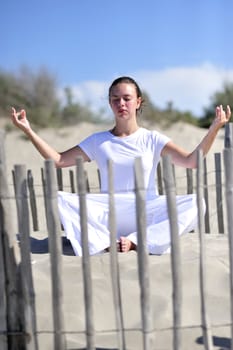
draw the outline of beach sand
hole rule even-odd
[[[207,311],[214,343],[214,349],[230,349],[230,314],[228,241],[226,235],[216,235],[206,235],[206,259]],[[181,237],[182,275],[182,349],[203,349],[203,340],[201,314],[199,273],[199,244],[197,234],[189,234]],[[149,256],[150,295],[151,301],[152,330],[151,334],[154,340],[154,349],[172,350],[173,335],[172,331],[173,319],[171,265],[171,255],[167,254],[162,256]],[[91,267],[93,298],[94,326],[95,330],[96,348],[101,349],[118,349],[115,317],[111,279],[110,260],[109,252],[100,255],[91,257]],[[64,252],[62,257],[63,265],[63,274],[62,274],[64,301],[63,305],[67,346],[68,349],[85,349],[86,344],[85,333],[85,313],[83,293],[82,268],[81,257],[70,256],[70,248],[67,242],[63,242]],[[127,350],[143,349],[141,326],[140,291],[138,277],[137,252],[132,252],[119,255],[120,281],[123,310],[123,318]],[[50,273],[50,259],[46,249],[45,241],[43,241],[44,252],[35,253],[37,244],[41,249],[40,239],[33,242],[32,264],[36,294],[37,320],[38,338],[41,349],[53,349],[53,335],[45,333],[53,330],[52,319]]]
[[[14,231],[18,233],[15,203],[13,196],[13,185],[11,172],[15,164],[25,164],[27,168],[32,170],[37,198],[37,204],[39,216],[39,232],[31,232],[31,255],[35,289],[38,337],[40,349],[49,350],[53,348],[53,336],[49,332],[53,330],[52,317],[51,287],[50,270],[50,257],[48,251],[48,242],[41,182],[41,169],[44,165],[44,161],[30,143],[16,130],[6,135],[5,148],[10,189],[12,196],[12,220]],[[214,152],[222,153],[224,141],[224,130],[221,130],[207,158],[209,184],[212,189],[209,194],[209,198],[211,205],[211,235],[205,235],[206,248],[207,300],[207,309],[214,342],[214,349],[230,349],[230,304],[228,235],[218,234],[215,204],[214,177]],[[182,309],[182,349],[204,349],[203,342],[200,311],[199,258],[198,233],[191,233],[180,238],[182,262],[182,290],[183,294]],[[81,258],[75,256],[69,243],[63,236],[62,274],[64,302],[63,308],[64,312],[67,349],[85,349],[85,314],[83,294],[82,269]],[[172,291],[170,254],[160,256],[149,256],[150,278],[151,313],[153,318],[154,349],[167,350],[172,350]],[[118,349],[112,291],[109,252],[100,255],[91,257],[91,264],[93,287],[94,324],[96,335],[96,348],[109,350]],[[126,349],[131,350],[139,350],[143,348],[141,326],[140,293],[137,265],[137,252],[119,253],[121,291],[124,314],[124,326],[126,337]],[[102,130],[110,127],[85,123],[75,127],[57,130],[51,129],[40,130],[40,135],[57,149],[61,151],[73,146],[86,136],[97,130]],[[178,123],[168,129],[162,131],[180,145],[191,151],[207,131],[189,125]],[[91,190],[97,191],[98,185],[96,168],[94,164],[86,164]],[[185,191],[186,182],[184,169],[176,169],[178,191]],[[68,169],[64,169],[64,179],[68,178]],[[68,179],[63,188],[69,190]]]

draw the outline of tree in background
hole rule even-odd
[[[221,105],[221,103],[224,107],[224,108],[228,105],[233,106],[233,83],[226,83],[223,88],[223,91],[216,92],[211,98],[210,106],[206,108],[205,108],[203,117],[199,119],[198,123],[198,127],[199,126],[203,128],[209,128],[210,125],[212,121],[215,114],[215,109],[217,105]]]
[[[80,122],[106,122],[111,120],[111,118],[103,117],[105,111],[94,112],[88,105],[84,105],[74,100],[71,87],[66,87],[64,90],[65,97],[63,103],[58,95],[58,90],[57,81],[54,75],[44,67],[35,72],[23,65],[17,74],[0,71],[0,118],[8,118],[11,106],[13,106],[17,109],[25,108],[32,124],[36,127],[74,125]],[[221,104],[225,107],[228,104],[233,107],[233,83],[229,84],[225,84],[223,91],[216,92],[211,99],[210,106],[205,109],[203,117],[199,119],[189,111],[182,112],[174,108],[173,101],[168,101],[167,105],[163,110],[153,104],[148,95],[144,91],[144,106],[142,119],[151,124],[156,123],[163,127],[167,127],[176,122],[181,121],[202,127],[208,127],[212,121],[215,114],[215,106]],[[9,122],[9,129],[11,124]]]
[[[4,118],[8,118],[11,106],[13,106],[17,109],[26,109],[27,113],[30,118],[30,122],[35,126],[40,127],[56,126],[76,124],[81,121],[98,121],[98,115],[91,111],[91,109],[76,102],[73,102],[73,96],[70,88],[68,86],[65,90],[66,101],[64,106],[62,106],[58,93],[57,81],[54,75],[49,72],[46,68],[42,67],[36,73],[27,67],[23,65],[17,74],[0,71],[0,117]]]
[[[25,108],[30,118],[31,123],[36,125],[42,127],[54,122],[57,115],[59,116],[60,103],[56,95],[56,78],[44,68],[42,68],[36,73],[33,72],[27,67],[23,65],[17,74],[0,72],[0,96],[1,116],[9,115],[10,108],[13,106],[18,109]]]
[[[73,101],[73,97],[72,90],[69,86],[64,89],[65,97],[65,105],[62,110],[61,115],[62,113],[62,124],[69,125],[71,125],[78,122],[84,122],[82,121],[91,122],[95,122],[99,121],[99,116],[92,111],[88,106],[84,106],[78,103]]]

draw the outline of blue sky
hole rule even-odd
[[[168,101],[172,101],[176,107],[182,110],[190,110],[200,116],[203,108],[208,105],[212,94],[221,88],[226,81],[233,81],[233,65],[232,24],[233,0],[146,0],[142,1],[78,0],[47,0],[34,1],[25,0],[17,1],[9,0],[1,3],[0,20],[0,69],[15,72],[24,64],[36,70],[44,65],[55,74],[60,88],[68,85],[72,87],[74,95],[80,102],[90,103],[93,108],[107,107],[107,99],[108,87],[112,80],[121,75],[129,75],[136,79],[158,107],[164,107]]]

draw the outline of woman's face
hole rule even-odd
[[[112,87],[110,95],[109,100],[110,105],[116,118],[127,119],[129,119],[133,117],[136,117],[137,109],[140,107],[141,103],[141,97],[137,97],[136,89],[134,85],[129,83],[120,83]]]

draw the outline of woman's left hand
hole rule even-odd
[[[214,124],[220,128],[228,122],[229,122],[231,115],[231,110],[229,105],[227,105],[226,110],[226,112],[223,108],[221,104],[220,106],[217,106],[215,111],[216,115],[214,120],[213,123]]]

